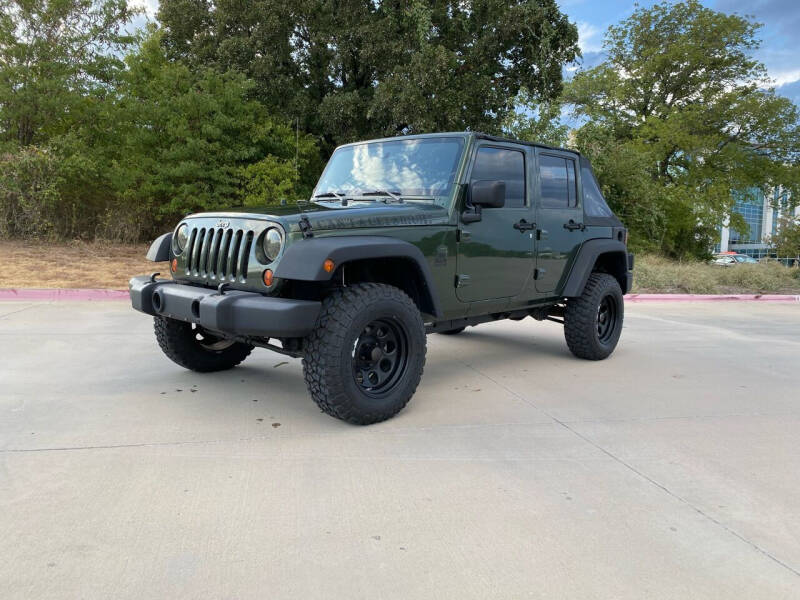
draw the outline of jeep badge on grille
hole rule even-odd
[[[217,228],[221,228],[224,229],[229,227],[230,225],[230,221],[221,219],[217,221],[216,226]]]

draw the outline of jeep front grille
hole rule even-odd
[[[190,231],[188,244],[184,251],[186,257],[185,274],[190,277],[214,280],[221,282],[246,282],[249,258],[255,232],[249,230],[230,228],[216,228],[194,227]]]

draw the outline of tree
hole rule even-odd
[[[631,227],[633,243],[675,256],[707,254],[718,236],[718,224],[729,216],[733,227],[741,231],[747,227],[733,210],[733,192],[759,188],[765,192],[780,184],[795,198],[799,198],[800,119],[794,103],[764,88],[765,68],[750,55],[759,45],[756,35],[760,26],[747,19],[705,8],[695,0],[637,8],[630,17],[608,30],[605,41],[608,59],[594,68],[578,72],[565,92],[565,101],[573,105],[576,116],[587,121],[576,133],[576,145],[592,158],[611,205]]]
[[[92,120],[97,101],[106,94],[123,65],[119,55],[136,39],[123,31],[123,27],[136,12],[128,8],[126,0],[0,0],[0,143],[22,145],[46,143],[53,135],[61,134]]]
[[[562,105],[559,101],[540,102],[528,92],[522,91],[515,100],[515,110],[506,116],[502,125],[503,132],[512,138],[537,142],[558,147],[566,147],[569,143],[569,126],[565,124],[562,118]]]
[[[777,232],[770,240],[775,250],[778,257],[790,257],[800,260],[800,218],[785,216],[779,220]]]
[[[132,229],[138,222],[151,228],[170,227],[185,213],[253,204],[256,198],[263,204],[309,194],[319,168],[319,149],[308,135],[297,136],[291,125],[273,117],[256,101],[250,98],[254,84],[241,73],[233,72],[220,73],[210,68],[191,68],[184,63],[168,61],[162,49],[160,31],[152,30],[139,51],[126,57],[127,68],[118,91],[119,98],[113,111],[114,147],[107,150],[113,159],[108,168],[117,199],[115,207],[116,220],[127,221]]]
[[[273,112],[291,120],[299,116],[302,128],[325,139],[327,146],[367,137],[439,130],[479,129],[498,133],[503,120],[512,108],[512,100],[523,87],[538,98],[551,99],[561,91],[561,67],[578,56],[577,30],[559,10],[555,0],[387,1],[266,0],[214,3],[204,0],[161,0],[159,18],[166,31],[164,42],[170,55],[195,66],[212,65],[219,70],[237,69],[256,81],[255,96]]]

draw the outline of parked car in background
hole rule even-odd
[[[760,262],[749,255],[734,253],[723,253],[715,255],[711,262],[712,264],[724,266],[732,266],[740,264],[757,264]]]

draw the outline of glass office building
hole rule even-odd
[[[740,214],[744,219],[749,228],[745,231],[741,232],[731,229],[729,235],[730,243],[743,243],[748,244],[761,242],[763,237],[763,223],[765,211],[765,197],[762,191],[758,189],[754,189],[743,193],[735,193],[736,200],[734,211]]]
[[[713,251],[717,252],[732,251],[759,258],[773,254],[770,238],[777,233],[782,218],[793,215],[800,218],[800,207],[792,208],[787,194],[780,188],[776,188],[765,195],[760,189],[754,188],[745,192],[738,192],[734,194],[735,201],[734,210],[743,217],[748,226],[747,231],[740,232],[726,226],[721,227],[721,241]]]

